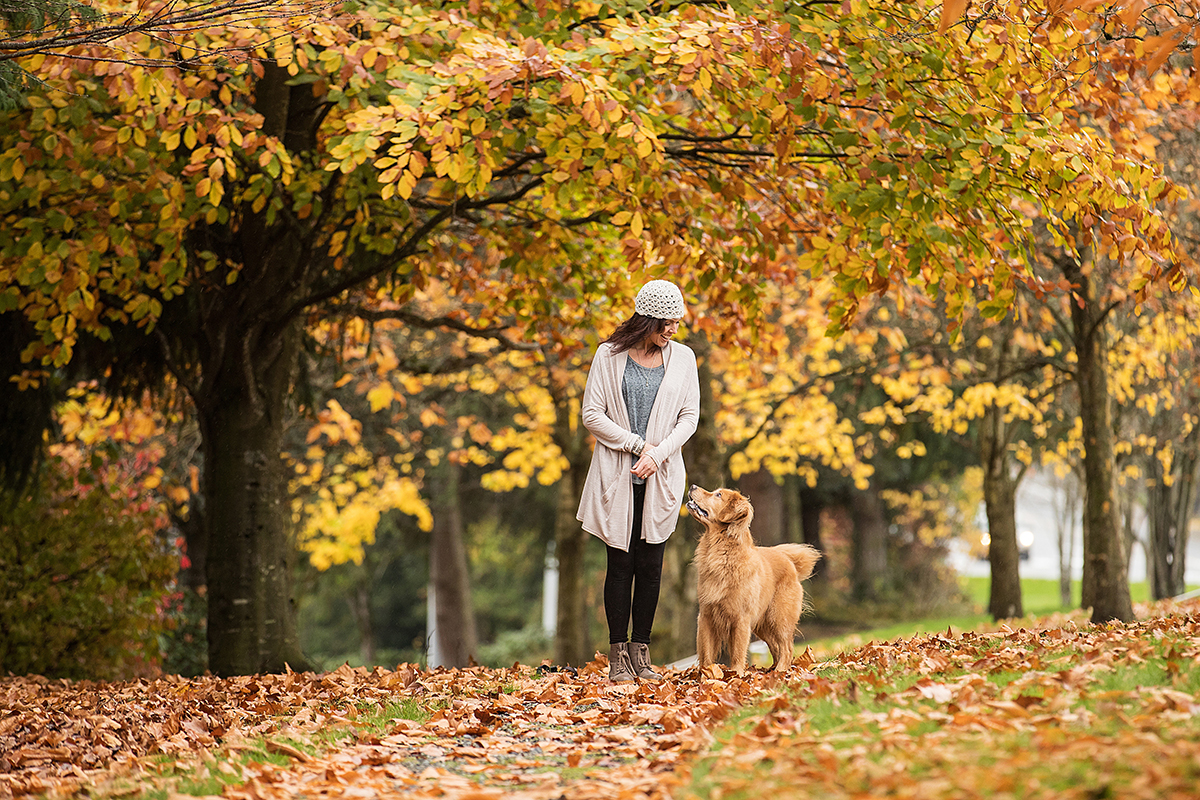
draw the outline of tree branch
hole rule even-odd
[[[103,45],[130,34],[178,33],[202,29],[218,22],[227,23],[254,18],[256,28],[262,24],[257,21],[265,17],[282,19],[297,15],[301,11],[293,0],[209,0],[188,6],[179,4],[176,0],[168,0],[152,10],[124,16],[112,14],[93,22],[79,18],[19,31],[7,30],[0,40],[0,62],[38,54],[50,54],[78,46]]]
[[[332,307],[337,316],[354,316],[373,323],[383,320],[397,320],[411,326],[427,330],[446,329],[462,333],[472,337],[494,340],[500,343],[500,350],[529,352],[540,351],[541,345],[530,342],[520,342],[512,339],[504,333],[505,327],[496,325],[483,328],[474,327],[450,316],[424,317],[414,312],[403,309],[370,309],[358,304],[352,305],[345,304]]]

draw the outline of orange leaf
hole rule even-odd
[[[945,0],[942,10],[939,25],[939,33],[944,33],[962,16],[969,4],[970,0]]]
[[[1148,4],[1147,0],[1132,0],[1118,15],[1125,27],[1132,30],[1135,26],[1142,12]]]
[[[1192,26],[1187,24],[1181,24],[1162,36],[1147,37],[1144,42],[1144,52],[1150,56],[1146,64],[1146,70],[1148,75],[1154,74],[1177,48],[1179,44],[1190,30]]]

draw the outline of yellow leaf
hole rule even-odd
[[[368,391],[367,398],[372,412],[377,412],[386,407],[390,406],[394,398],[394,389],[390,383],[381,383]]]

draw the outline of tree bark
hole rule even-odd
[[[821,518],[825,505],[822,495],[818,492],[807,487],[801,481],[797,480],[799,487],[799,496],[801,537],[799,541],[813,546],[824,554],[825,550],[822,539]],[[823,558],[818,561],[813,574],[813,580],[824,581],[828,578],[828,558]]]
[[[559,364],[549,364],[548,385],[555,406],[554,440],[569,464],[560,481],[554,533],[556,558],[558,562],[558,593],[554,650],[555,663],[567,665],[582,665],[591,661],[593,656],[589,630],[589,608],[585,575],[585,551],[590,534],[583,530],[576,517],[592,454],[589,435],[578,419],[577,400],[572,390],[575,384]]]
[[[744,475],[737,481],[737,488],[752,501],[754,509],[754,516],[752,533],[756,544],[763,546],[771,546],[787,541],[785,513],[785,505],[783,490],[769,470],[762,468],[755,472]]]
[[[853,553],[852,580],[855,600],[866,601],[881,599],[887,579],[887,544],[888,526],[883,503],[877,488],[872,484],[867,490],[853,492],[849,505],[853,526]]]
[[[1089,276],[1073,258],[1062,258],[1059,263],[1065,276],[1074,289],[1071,307],[1073,345],[1077,357],[1076,382],[1079,391],[1084,447],[1084,473],[1085,477],[1083,595],[1092,608],[1091,620],[1096,623],[1117,620],[1127,622],[1133,619],[1125,555],[1117,514],[1114,475],[1114,439],[1111,403],[1107,373],[1108,347],[1105,312],[1098,307]]]
[[[560,479],[558,507],[555,526],[555,552],[559,568],[559,580],[555,652],[555,663],[570,665],[587,664],[593,657],[589,634],[589,611],[586,598],[584,554],[589,534],[583,530],[576,516],[588,466],[575,460]]]
[[[347,601],[359,635],[359,643],[360,657],[364,665],[373,665],[376,661],[376,640],[372,607],[373,591],[373,583],[370,578],[370,569],[365,566],[358,566],[353,577],[352,591]]]
[[[436,469],[431,492],[434,504],[434,524],[431,533],[430,556],[430,583],[435,596],[435,631],[427,631],[427,636],[437,636],[442,663],[430,666],[468,667],[474,657],[477,644],[476,624],[471,598],[469,570],[466,552],[459,486],[461,466],[447,460]]]
[[[291,387],[297,331],[291,328],[279,337],[264,336],[261,330],[241,334],[238,340],[258,343],[246,345],[253,355],[245,356],[239,347],[217,371],[206,395],[195,400],[203,438],[205,521],[208,527],[207,587],[209,669],[222,676],[307,669],[308,661],[301,655],[290,579],[292,548],[289,536],[290,510],[286,505],[286,482],[282,462],[284,398]],[[256,377],[251,386],[246,376]]]
[[[1070,473],[1058,485],[1056,494],[1060,500],[1055,505],[1057,545],[1058,543],[1060,601],[1063,609],[1072,608],[1072,567],[1075,549],[1075,533],[1078,526],[1078,513],[1080,502],[1080,483],[1074,473]]]
[[[1200,427],[1194,427],[1181,444],[1172,481],[1168,484],[1168,476],[1161,461],[1155,456],[1150,459],[1147,505],[1149,523],[1147,564],[1153,599],[1158,600],[1174,597],[1186,591],[1185,573],[1189,523],[1196,492],[1197,464],[1200,459]]]
[[[983,485],[990,540],[988,553],[991,577],[988,609],[994,620],[1024,616],[1019,569],[1019,549],[1016,526],[1015,503],[1018,482],[1010,471],[1003,412],[991,406],[983,417],[980,428],[980,451],[984,469]]]

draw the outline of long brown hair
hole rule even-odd
[[[632,316],[619,325],[606,342],[613,346],[615,352],[619,353],[633,348],[639,345],[649,337],[661,332],[670,321],[643,315],[635,312]]]

